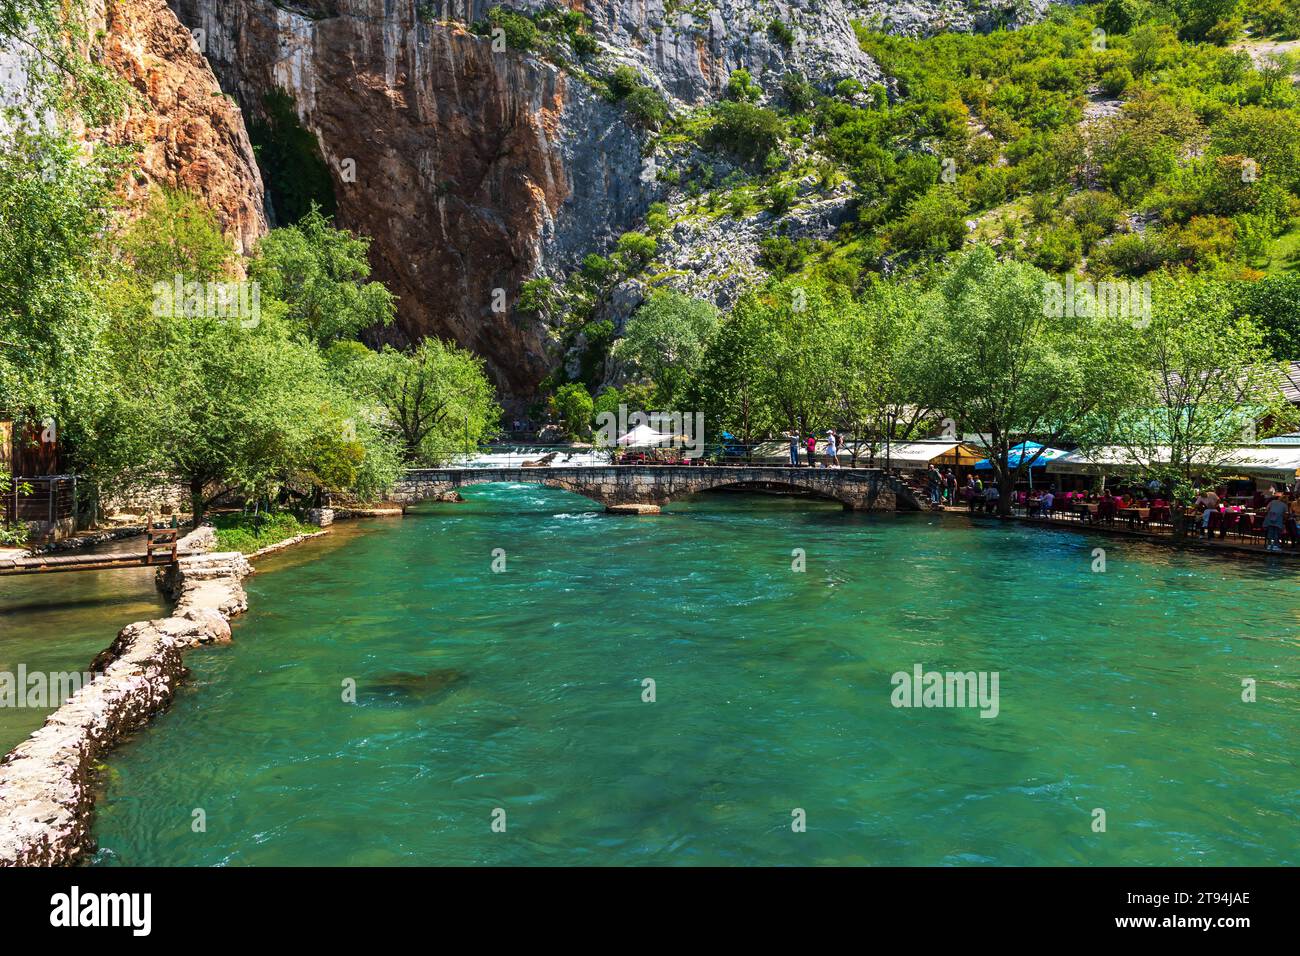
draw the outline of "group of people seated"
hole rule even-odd
[[[1217,531],[1221,540],[1230,532],[1264,538],[1269,551],[1281,551],[1284,539],[1294,546],[1300,541],[1300,488],[1279,489],[1275,486],[1268,492],[1257,488],[1247,501],[1240,495],[1237,504],[1231,504],[1224,488],[1201,490],[1192,504],[1191,515],[1196,518],[1202,535],[1209,539]]]
[[[1249,487],[1249,493],[1230,497],[1227,487],[1200,491],[1192,504],[1190,513],[1205,536],[1210,537],[1217,531],[1221,539],[1230,531],[1250,537],[1264,539],[1270,551],[1281,550],[1283,541],[1300,545],[1300,487],[1263,489]],[[1053,486],[1036,489],[1017,489],[1011,493],[1013,510],[1022,510],[1027,517],[1051,517],[1054,512],[1071,512],[1086,521],[1107,523],[1126,518],[1133,524],[1171,523],[1172,496],[1164,486],[1153,480],[1145,485],[1125,486],[1098,489],[1062,491]],[[972,474],[961,491],[973,511],[978,510],[991,514],[999,513],[1002,495],[996,484],[983,482]]]

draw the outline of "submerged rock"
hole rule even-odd
[[[423,700],[431,699],[466,682],[468,678],[464,672],[454,668],[436,668],[422,673],[394,672],[363,682],[363,691],[372,698],[401,699],[417,698]]]

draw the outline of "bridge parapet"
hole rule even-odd
[[[664,505],[681,498],[718,488],[730,487],[796,490],[841,502],[847,510],[919,510],[919,503],[898,479],[877,469],[831,469],[760,465],[725,466],[613,465],[601,466],[409,469],[394,491],[394,499],[405,504],[442,498],[464,486],[487,483],[533,483],[575,492],[608,507],[627,504]]]

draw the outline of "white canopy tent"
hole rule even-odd
[[[669,433],[661,433],[644,424],[632,429],[626,434],[616,439],[616,446],[630,448],[666,447],[673,443],[675,436]]]

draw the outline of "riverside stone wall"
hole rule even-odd
[[[69,864],[88,848],[93,805],[93,769],[98,760],[125,735],[146,723],[155,712],[167,706],[184,674],[182,654],[194,646],[230,641],[230,618],[248,608],[242,580],[253,572],[245,556],[238,552],[212,553],[216,533],[205,525],[181,540],[178,550],[190,552],[160,573],[160,586],[177,602],[169,617],[127,625],[90,666],[96,676],[46,719],[46,723],[0,761],[0,866]]]

